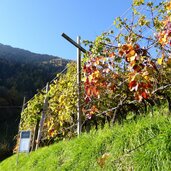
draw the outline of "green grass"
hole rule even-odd
[[[19,154],[19,162],[16,166],[16,161],[17,155],[13,155],[13,156],[0,163],[0,171],[21,171],[19,170],[28,171],[42,171],[46,170],[53,171],[59,170],[60,171],[66,170],[64,171],[82,171],[87,170],[94,171],[98,170],[107,171],[127,171],[131,170],[140,171],[171,171],[171,117],[162,115],[159,112],[155,111],[155,116],[152,117],[148,116],[137,119],[137,121],[130,120],[125,122],[123,125],[117,125],[113,127],[109,128],[107,127],[102,130],[94,131],[88,134],[83,134],[78,138],[74,138],[71,140],[66,140],[50,146],[42,148],[37,151],[30,153],[29,155],[25,154]],[[103,159],[105,153],[107,157]]]

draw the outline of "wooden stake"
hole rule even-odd
[[[36,141],[38,133],[39,125],[40,120],[37,120],[36,127],[35,125],[33,135],[32,142],[31,148],[32,146],[31,151],[34,151],[36,146]]]
[[[21,113],[21,115],[24,110],[25,106],[25,102],[26,98],[24,96],[23,101],[23,103]],[[19,155],[19,148],[20,148],[18,143],[17,156],[16,165],[18,165]],[[20,118],[18,129],[18,135],[20,135],[20,124],[21,120]],[[21,117],[21,116],[20,115],[20,117]]]
[[[40,141],[42,134],[43,127],[46,115],[46,111],[48,106],[48,99],[47,94],[49,90],[49,83],[47,83],[46,88],[46,95],[44,101],[43,109],[41,118],[39,127],[38,134],[36,142],[36,151],[38,149]]]
[[[81,105],[80,107],[81,103],[81,52],[79,48],[77,48],[77,81],[78,89],[77,87],[78,96],[77,111],[77,135],[79,136],[81,133]],[[77,44],[80,45],[80,38],[78,35],[77,40]]]

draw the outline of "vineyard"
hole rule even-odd
[[[166,102],[169,113],[171,110],[171,33],[171,2],[160,2],[159,4],[155,2],[144,2],[144,0],[134,0],[131,9],[130,16],[126,17],[117,17],[114,22],[115,29],[111,29],[103,33],[93,41],[85,40],[84,43],[88,48],[82,59],[81,82],[81,105],[82,111],[81,122],[82,120],[81,128],[82,132],[88,132],[94,128],[96,129],[103,128],[106,123],[110,126],[118,123],[120,124],[130,116],[135,119],[139,115],[146,115],[149,111],[153,117],[153,110],[155,106],[160,106]],[[60,140],[76,136],[77,116],[77,101],[78,97],[77,92],[78,86],[76,80],[77,73],[75,62],[68,64],[65,73],[59,75],[52,82],[47,93],[43,90],[39,92],[26,104],[21,116],[20,130],[31,130],[35,136],[41,117],[45,97],[49,98],[42,132],[41,143],[42,146],[51,144]]]

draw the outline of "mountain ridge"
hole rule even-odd
[[[13,47],[10,45],[5,45],[1,43],[0,44],[0,57],[3,58],[14,61],[20,62],[24,62],[29,63],[34,61],[36,62],[40,61],[44,61],[53,59],[57,59],[69,61],[68,59],[65,59],[61,57],[47,54],[41,54],[29,51],[30,50],[20,49],[22,48]],[[18,57],[14,59],[12,59],[13,54],[15,56],[17,53]],[[25,59],[27,60],[22,60]]]

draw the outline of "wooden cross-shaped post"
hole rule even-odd
[[[80,38],[78,35],[77,39],[77,43],[64,33],[62,33],[62,36],[72,44],[76,47],[77,47],[77,92],[78,96],[77,107],[77,135],[79,136],[81,133],[81,118],[82,114],[81,107],[81,52],[86,53],[86,51],[82,46],[81,48],[80,42]]]

